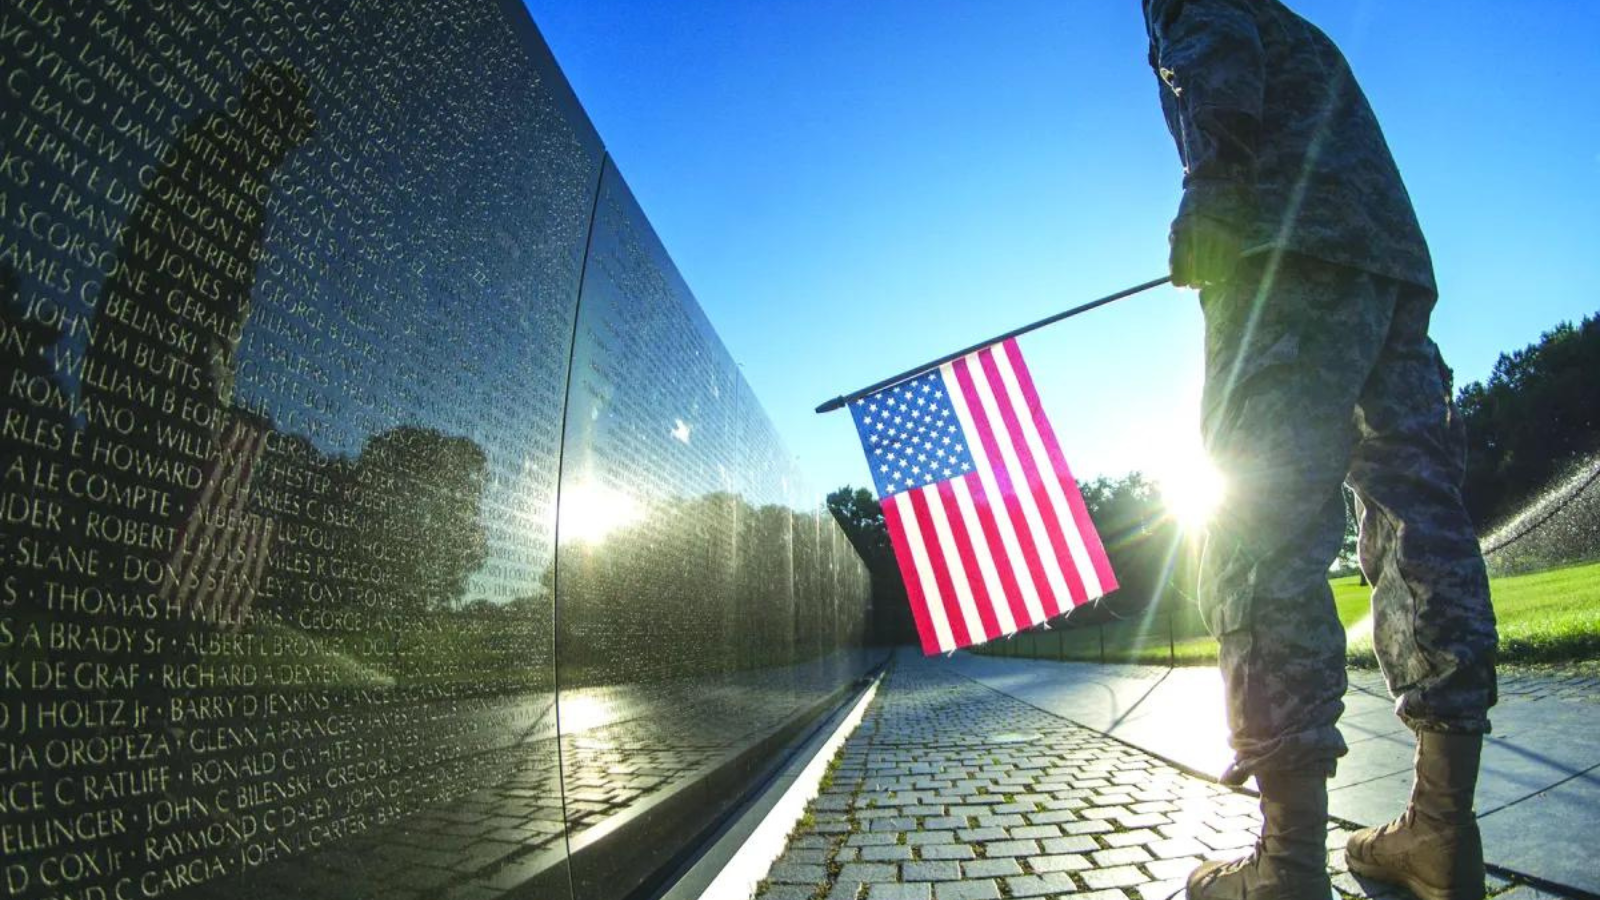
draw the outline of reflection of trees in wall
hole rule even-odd
[[[564,684],[576,686],[657,681],[790,663],[815,657],[839,646],[838,635],[861,633],[848,619],[862,616],[861,590],[831,570],[840,567],[816,514],[798,513],[780,506],[755,507],[734,494],[718,492],[691,498],[668,498],[657,502],[642,518],[597,540],[564,542],[561,550],[558,618]]]
[[[391,609],[401,614],[456,608],[466,593],[467,579],[487,560],[487,539],[480,512],[487,471],[487,456],[473,441],[414,426],[401,426],[370,438],[355,462],[353,500],[361,549],[373,559]]]

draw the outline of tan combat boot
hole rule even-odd
[[[1481,900],[1485,894],[1485,873],[1480,833],[1472,807],[1482,747],[1482,736],[1419,731],[1415,761],[1415,782],[1409,803],[1400,817],[1391,823],[1355,832],[1347,843],[1348,867],[1358,875],[1402,886],[1424,900]]]
[[[1203,863],[1188,878],[1187,895],[1190,900],[1329,900],[1332,890],[1326,862],[1327,807],[1327,778],[1322,772],[1313,773],[1258,773],[1264,829],[1253,853],[1240,861]]]

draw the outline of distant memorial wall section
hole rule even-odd
[[[876,662],[863,647],[867,574],[814,496],[804,492],[768,421],[683,283],[520,5],[472,0],[5,0],[0,36],[0,802],[0,896],[20,898],[517,897],[608,900],[649,892],[819,712]]]

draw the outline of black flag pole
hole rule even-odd
[[[838,410],[855,400],[906,380],[987,347],[1143,292],[1171,282],[1170,276],[1165,276],[1114,293],[1034,322],[915,367],[856,391],[836,397],[818,406],[815,411],[820,414]]]

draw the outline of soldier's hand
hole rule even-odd
[[[1199,288],[1222,284],[1229,280],[1237,265],[1241,249],[1242,238],[1236,229],[1222,220],[1203,215],[1181,216],[1173,222],[1170,235],[1170,265],[1173,284],[1180,287],[1189,286]]]

